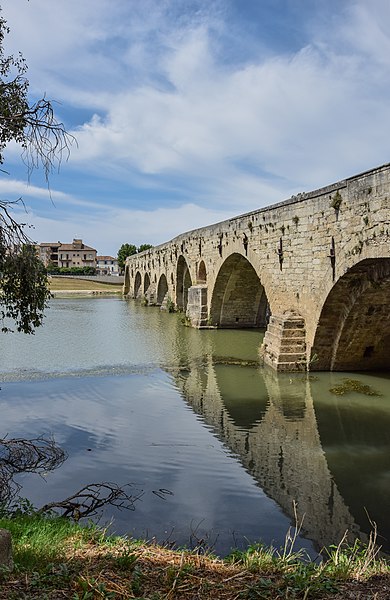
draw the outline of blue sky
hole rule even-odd
[[[0,198],[11,200],[22,195],[28,214],[17,215],[34,226],[31,235],[37,241],[69,241],[78,236],[101,253],[115,255],[122,242],[159,244],[182,232],[286,199],[297,192],[308,191],[390,161],[390,1],[384,0],[99,0],[2,0],[3,14],[12,30],[6,42],[8,52],[21,51],[28,62],[31,99],[45,96],[55,101],[57,116],[78,139],[70,157],[50,179],[52,201],[41,172],[33,172],[29,182],[17,147],[8,147],[5,167],[9,174],[0,174]]]

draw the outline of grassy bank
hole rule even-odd
[[[199,599],[204,600],[309,599],[314,598],[340,600],[384,600],[390,597],[390,565],[376,556],[372,549],[357,544],[353,547],[331,549],[328,559],[321,564],[306,563],[294,554],[283,552],[276,553],[261,547],[252,547],[245,553],[236,551],[224,560],[194,552],[178,551],[120,537],[105,536],[97,527],[83,528],[64,519],[47,519],[35,516],[20,516],[12,519],[0,519],[0,527],[9,529],[13,535],[15,570],[11,573],[3,572],[0,581],[0,599],[25,600],[57,600],[61,599],[80,600],[108,599],[115,600],[133,598],[153,600],[173,599],[182,600]]]
[[[53,276],[49,278],[49,287],[51,292],[82,291],[96,291],[110,293],[121,293],[124,286],[98,282],[98,281]]]

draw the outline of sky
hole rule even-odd
[[[390,0],[65,0],[0,0],[2,13],[11,30],[5,42],[7,53],[22,52],[27,63],[31,102],[44,96],[53,101],[57,117],[76,138],[68,159],[50,176],[50,194],[42,170],[28,175],[17,145],[10,144],[5,153],[6,161],[0,177],[0,200],[23,198],[26,212],[16,209],[15,216],[34,227],[28,232],[35,242],[69,242],[78,237],[102,254],[115,256],[122,243],[162,243],[183,232],[282,201],[299,192],[310,191],[390,161]]]

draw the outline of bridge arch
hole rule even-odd
[[[168,286],[167,279],[165,275],[166,274],[162,274],[159,279],[157,290],[157,305],[162,305],[165,298],[168,292]]]
[[[256,370],[230,365],[217,365],[214,365],[215,378],[222,403],[235,427],[247,429],[252,429],[257,426],[262,420],[267,411],[269,404],[269,398],[265,384],[263,379]]]
[[[141,273],[138,271],[137,271],[135,276],[134,285],[134,298],[137,298],[141,287],[142,281]]]
[[[179,310],[185,311],[187,307],[188,299],[188,289],[192,286],[192,282],[191,277],[187,263],[184,257],[181,254],[178,259],[176,273],[176,305]]]
[[[148,273],[145,273],[144,280],[144,284],[143,289],[144,295],[147,292],[150,286],[150,277]]]
[[[228,328],[247,328],[266,327],[269,310],[268,300],[263,286],[254,268],[247,258],[238,253],[232,253],[223,263],[216,278],[211,300],[210,315],[213,325]]]
[[[197,278],[197,283],[201,283],[200,284],[208,282],[207,281],[207,273],[205,263],[203,260],[201,260],[198,267]]]
[[[364,259],[347,271],[336,283],[327,296],[320,315],[311,352],[312,363],[311,370],[349,371],[390,369],[390,258],[378,258],[376,259]]]

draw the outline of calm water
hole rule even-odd
[[[64,498],[90,482],[109,481],[134,484],[134,493],[144,492],[133,512],[108,511],[102,515],[103,524],[113,518],[112,531],[188,545],[206,543],[223,555],[234,545],[244,546],[252,540],[282,546],[288,528],[294,523],[293,500],[303,521],[303,534],[297,542],[313,555],[325,544],[338,542],[346,530],[364,539],[370,530],[369,518],[377,523],[383,547],[390,552],[390,374],[319,374],[309,378],[300,374],[278,376],[271,371],[233,362],[256,360],[262,334],[257,331],[197,331],[183,326],[180,317],[117,298],[53,299],[44,325],[34,336],[8,335],[0,336],[0,400],[2,436],[27,437],[53,434],[57,442],[68,451],[69,457],[62,467],[43,478],[31,475],[22,477],[23,493],[37,505]],[[338,397],[328,390],[348,376],[372,387],[382,395],[369,397],[357,392]]]

